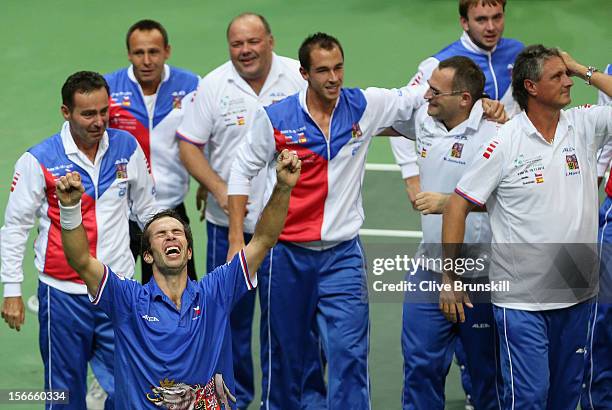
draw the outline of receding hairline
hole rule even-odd
[[[255,19],[260,23],[267,35],[272,35],[271,29],[269,24],[265,18],[265,17],[259,14],[251,12],[246,12],[238,15],[231,20],[228,25],[226,31],[226,38],[229,38],[229,33],[233,25],[240,20]]]
[[[128,39],[127,37],[128,48],[131,52],[131,47],[129,47],[129,44],[131,40],[135,33],[139,32],[142,33],[147,33],[156,32],[160,35],[162,42],[162,48],[166,49],[171,45],[169,44],[165,45],[165,38],[163,33],[157,28],[146,28],[140,29],[142,28],[136,28],[130,33]]]

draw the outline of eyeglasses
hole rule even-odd
[[[445,92],[441,92],[433,88],[429,87],[429,90],[433,99],[434,98],[441,96],[446,96],[457,95],[461,94],[467,91],[457,91]]]

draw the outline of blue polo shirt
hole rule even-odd
[[[145,285],[116,274],[107,266],[96,297],[91,301],[100,307],[112,321],[115,334],[115,409],[158,408],[155,403],[164,400],[175,400],[180,396],[198,400],[215,372],[221,372],[225,378],[233,378],[230,335],[226,330],[229,326],[230,313],[235,303],[248,291],[254,289],[257,284],[256,275],[250,277],[244,253],[242,250],[228,263],[217,268],[197,282],[189,280],[181,298],[181,309],[177,310],[176,306],[160,289],[154,279]]]

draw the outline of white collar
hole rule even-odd
[[[131,64],[128,68],[127,72],[128,74],[128,78],[133,82],[139,85],[134,73],[134,68]],[[164,65],[164,70],[161,83],[160,84],[168,80],[170,76],[170,72],[171,70],[169,65],[165,64]]]
[[[524,110],[516,116],[519,116],[520,126],[524,133],[528,135],[534,137],[539,138],[546,143],[549,144],[544,138],[542,134],[538,131],[529,118]],[[561,136],[560,132],[566,131],[573,127],[570,121],[568,116],[565,114],[564,110],[560,110],[560,115],[558,123],[556,128],[555,135],[553,141],[557,140],[557,136]]]
[[[460,38],[462,45],[467,49],[475,53],[486,55],[494,53],[496,49],[499,44],[499,41],[490,51],[482,49],[475,44],[469,36],[465,30]],[[500,40],[501,42],[501,37]]]
[[[460,135],[466,133],[467,129],[471,129],[474,133],[479,129],[484,113],[482,105],[482,100],[478,100],[473,106],[471,110],[468,118],[450,130],[446,129],[445,125],[441,122],[428,115],[429,120],[425,122],[425,127],[428,132],[432,133],[437,129],[443,129],[446,135]]]
[[[70,130],[70,126],[68,121],[64,121],[60,134],[65,153],[67,155],[76,154],[74,155],[79,155],[79,153],[86,157],[84,153],[78,149]],[[106,130],[99,144],[94,163],[107,151],[109,144],[109,140],[108,133]]]
[[[308,91],[308,87],[306,87],[306,88],[299,91],[298,97],[299,103],[302,108],[308,115],[312,117],[308,109],[306,101],[306,96]],[[339,96],[336,101],[334,108],[334,112],[337,107],[338,107],[342,94],[342,88]]]
[[[272,84],[280,77],[284,75],[283,70],[281,70],[279,58],[276,53],[272,52],[272,63],[268,74],[260,92],[260,95],[268,88],[270,84]],[[231,75],[226,79],[230,82],[233,82],[244,87],[251,92],[254,93],[252,89],[248,83],[242,78],[236,69],[234,65],[231,61],[229,61],[230,65]]]

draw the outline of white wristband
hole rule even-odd
[[[77,228],[82,223],[81,204],[81,200],[76,204],[72,206],[63,206],[58,200],[60,212],[60,224],[62,228],[66,230],[73,230]]]

